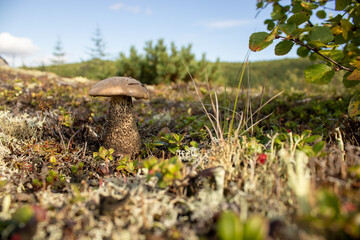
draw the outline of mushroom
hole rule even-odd
[[[89,95],[96,97],[96,96],[111,97],[110,104],[108,109],[107,122],[105,126],[104,147],[108,149],[113,147],[115,156],[133,155],[140,152],[142,143],[133,114],[133,106],[132,97],[139,99],[145,99],[149,98],[149,93],[145,86],[142,83],[135,79],[127,77],[111,77],[96,83],[90,90]]]

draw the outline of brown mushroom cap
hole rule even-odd
[[[140,99],[145,99],[149,98],[149,92],[143,84],[137,80],[129,77],[110,77],[97,83],[90,89],[89,94],[91,96],[127,96],[134,97]]]

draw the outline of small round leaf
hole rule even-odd
[[[315,41],[313,42],[319,41],[325,44],[333,40],[334,38],[333,34],[331,31],[329,27],[325,26],[315,26],[317,27],[313,27],[310,33],[310,41]]]
[[[316,13],[317,17],[321,19],[325,19],[326,17],[326,12],[323,10],[321,10]]]
[[[266,41],[268,34],[267,32],[256,32],[258,33],[253,33],[250,37],[249,42],[249,46],[250,50],[254,51],[254,52],[263,50],[265,48],[270,45],[273,41]]]
[[[310,83],[321,84],[328,84],[332,79],[336,71],[329,66],[324,64],[314,64],[316,65],[311,65],[306,68],[304,72],[305,74],[305,78],[306,82]]]
[[[219,219],[217,223],[217,231],[220,238],[221,239],[226,240],[239,239],[243,239],[243,226],[241,223],[239,218],[233,212],[227,211],[221,214]]]
[[[294,23],[288,23],[284,24],[280,24],[279,26],[279,29],[287,35],[291,35],[294,31],[296,28],[296,24]]]
[[[308,48],[302,46],[298,48],[297,51],[297,55],[304,58],[308,56],[310,51]]]
[[[309,20],[310,19],[310,15],[305,13],[297,13],[293,15],[286,21],[289,23],[293,23],[297,25],[297,26]]]
[[[275,54],[279,56],[286,55],[292,48],[294,44],[292,41],[284,40],[280,42],[275,46]]]

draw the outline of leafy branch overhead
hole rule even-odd
[[[271,5],[273,9],[270,18],[264,21],[269,32],[256,32],[251,35],[249,41],[249,48],[254,52],[263,50],[274,42],[274,40],[281,40],[275,46],[275,54],[279,56],[285,55],[290,52],[294,46],[298,46],[297,53],[300,57],[308,57],[312,60],[324,60],[323,63],[311,65],[305,71],[305,78],[308,83],[325,84],[330,82],[334,75],[335,71],[343,70],[347,72],[343,78],[344,87],[353,87],[360,83],[360,1],[356,0],[338,0],[334,1],[322,0],[310,1],[294,0],[288,5],[282,5],[282,0],[261,0],[257,2],[257,9],[261,10]],[[286,4],[290,3],[286,0]]]

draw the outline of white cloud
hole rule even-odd
[[[35,52],[39,50],[39,48],[33,44],[31,39],[27,38],[16,37],[7,32],[3,32],[1,33],[0,34],[0,53],[6,55],[21,55],[21,56],[33,54]]]
[[[152,10],[149,8],[148,7],[145,11],[145,12],[147,15],[151,15],[152,14]]]
[[[205,23],[198,24],[204,26],[211,29],[219,29],[232,28],[242,26],[251,25],[249,24],[253,24],[258,20],[248,20],[244,19],[246,20],[230,20],[216,21]]]
[[[28,61],[30,66],[34,66],[49,65],[53,64],[53,62],[54,56],[50,55],[39,55],[37,56],[33,56],[35,57],[30,60],[32,61]],[[64,60],[65,62],[65,57]]]
[[[113,10],[114,11],[125,10],[123,11],[129,12],[135,14],[137,14],[141,12],[142,10],[140,6],[138,5],[129,5],[119,2],[110,6],[109,9]],[[151,15],[151,8],[150,10],[149,8],[145,10],[145,13],[149,15],[150,13]]]
[[[112,10],[118,10],[123,7],[123,3],[116,3],[110,6],[111,11]]]
[[[140,6],[136,5],[134,6],[130,6],[128,5],[124,7],[125,10],[132,13],[136,14],[140,12],[141,11]]]

